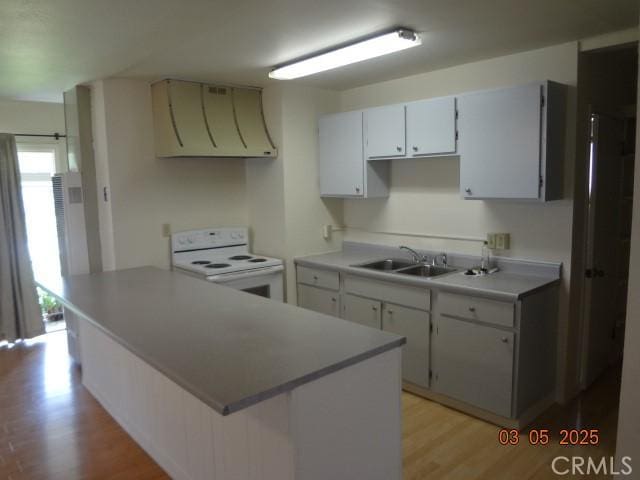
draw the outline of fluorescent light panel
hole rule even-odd
[[[421,38],[414,32],[403,28],[392,32],[375,37],[341,48],[275,69],[268,74],[270,78],[285,80],[293,79],[337,68],[342,66],[359,62],[416,46],[421,44]]]

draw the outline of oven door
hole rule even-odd
[[[283,273],[284,267],[280,265],[271,267],[241,272],[207,277],[208,281],[216,283],[257,295],[279,301],[284,301],[283,288]]]

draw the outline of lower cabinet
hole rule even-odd
[[[339,296],[338,292],[321,288],[300,284],[298,284],[298,306],[321,313],[338,317],[339,315]]]
[[[366,326],[380,329],[406,337],[407,341],[402,350],[402,376],[404,380],[423,387],[429,387],[429,352],[430,316],[428,312],[395,304],[348,294],[344,294],[342,301],[342,318]]]
[[[402,376],[404,380],[423,387],[429,387],[429,348],[430,314],[427,312],[385,302],[382,312],[382,329],[406,337],[407,341],[403,347],[402,356]]]
[[[505,417],[510,417],[512,413],[512,403],[515,333],[448,317],[441,317],[436,322],[432,335],[433,361],[433,375],[432,387],[435,391]]]
[[[438,401],[455,403],[456,408],[476,407],[471,413],[478,414],[479,410],[509,419],[521,420],[553,403],[555,396],[555,379],[558,291],[556,287],[546,288],[515,301],[505,301],[384,281],[350,274],[322,271],[298,268],[298,297],[300,306],[374,328],[381,329],[406,337],[402,352],[402,377],[407,383],[421,387],[422,395],[429,396],[428,390],[438,394]]]
[[[343,296],[342,304],[343,318],[350,321],[366,326],[374,328],[381,329],[382,327],[381,315],[382,305],[380,301],[368,299],[353,295],[347,294]]]

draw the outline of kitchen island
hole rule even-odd
[[[172,272],[150,267],[67,277],[60,282],[39,282],[81,318],[78,327],[83,384],[147,452],[174,478],[257,479],[369,479],[392,480],[401,478],[401,405],[400,348],[406,339],[400,337]]]

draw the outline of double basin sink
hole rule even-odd
[[[385,259],[353,266],[357,267],[393,273],[423,277],[433,277],[449,273],[455,272],[456,268],[432,265],[424,263],[416,263],[411,261],[398,259]]]

